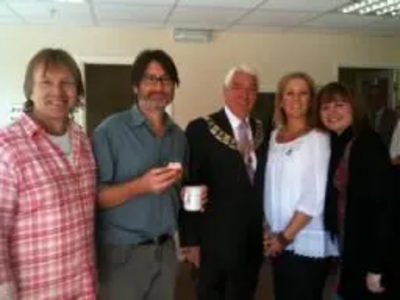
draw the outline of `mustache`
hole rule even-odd
[[[172,99],[166,99],[164,96],[164,100],[160,101],[160,100],[155,98],[150,95],[145,96],[147,97],[141,97],[137,99],[137,100],[139,104],[149,108],[158,109],[163,109],[172,102]],[[160,93],[156,93],[154,94],[160,95]]]
[[[158,102],[158,97],[162,98],[169,102],[171,99],[171,98],[168,94],[164,93],[157,92],[153,92],[146,95],[139,95],[137,99],[139,100],[137,101],[150,102]]]
[[[148,94],[147,98],[150,98],[154,96],[165,96],[163,97],[167,96],[167,94],[162,92],[152,92]]]

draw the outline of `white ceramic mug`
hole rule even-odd
[[[185,186],[184,189],[183,201],[184,209],[187,211],[200,211],[202,207],[202,198],[201,200],[202,191],[204,187],[202,186]]]

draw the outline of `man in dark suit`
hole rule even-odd
[[[189,123],[186,131],[190,154],[187,185],[206,185],[208,189],[208,203],[205,213],[181,212],[181,244],[185,251],[187,260],[200,269],[198,271],[197,293],[200,300],[240,300],[253,299],[258,279],[259,270],[263,259],[262,242],[263,222],[262,191],[267,138],[266,133],[261,122],[250,117],[250,113],[257,98],[258,80],[255,72],[245,65],[231,69],[227,74],[223,89],[225,104],[223,109],[205,118],[199,118]]]
[[[397,123],[398,118],[396,112],[389,107],[387,91],[378,85],[370,85],[368,92],[368,103],[370,107],[371,113],[371,122],[374,129],[382,138],[387,148],[389,148],[392,138],[395,127]]]

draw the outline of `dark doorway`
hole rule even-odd
[[[351,88],[361,103],[368,112],[371,111],[367,100],[370,87],[375,86],[378,88],[381,94],[386,96],[387,100],[386,104],[388,108],[395,109],[398,101],[398,86],[397,69],[381,68],[362,68],[340,67],[338,73],[339,77],[339,81]]]
[[[381,137],[388,148],[390,148],[392,138],[397,122],[398,116],[395,110],[398,109],[399,97],[399,92],[398,87],[399,83],[398,78],[399,73],[397,69],[381,68],[339,68],[339,81],[344,83],[352,89],[355,94],[356,98],[368,113],[370,124]]]
[[[132,106],[133,102],[133,92],[131,86],[131,65],[97,64],[85,64],[84,69],[86,89],[86,126],[87,134],[91,137],[94,129],[98,126],[103,119],[114,113],[125,110]]]
[[[263,122],[265,128],[271,128],[272,124],[274,110],[275,94],[276,93],[268,92],[260,92],[262,93],[258,93],[258,98],[255,104],[251,115],[257,118]]]

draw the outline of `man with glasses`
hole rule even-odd
[[[164,110],[173,100],[175,88],[179,83],[178,73],[175,64],[168,54],[161,50],[145,50],[137,57],[132,68],[132,84],[136,100],[132,108],[126,111],[112,115],[100,124],[94,134],[94,150],[99,170],[99,186],[98,203],[99,209],[97,230],[99,247],[99,263],[100,299],[137,300],[141,299],[152,300],[160,299],[173,300],[174,294],[177,263],[175,248],[172,236],[176,229],[179,195],[179,182],[182,176],[182,164],[184,159],[186,144],[184,133],[172,120]]]

